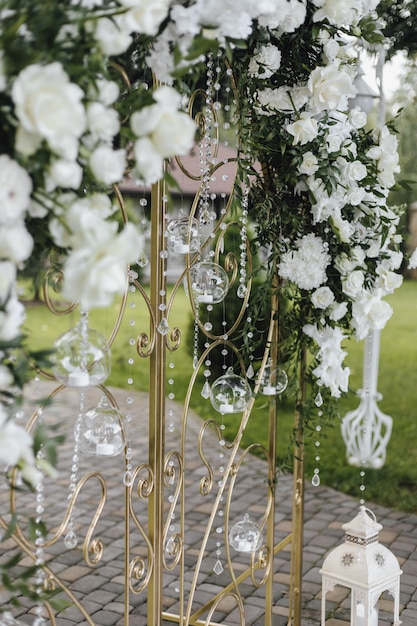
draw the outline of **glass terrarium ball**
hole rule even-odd
[[[247,380],[233,373],[233,369],[229,368],[226,374],[215,380],[211,387],[210,394],[210,399],[213,406],[217,411],[223,414],[230,413],[238,413],[245,410],[249,402],[252,395],[252,390]]]
[[[260,387],[261,392],[265,395],[278,395],[284,392],[287,387],[288,383],[288,377],[285,371],[279,368],[274,370],[265,371],[265,375],[262,379]]]
[[[199,228],[197,219],[193,218],[191,220],[186,217],[181,217],[177,219],[173,219],[168,222],[166,231],[167,241],[167,249],[174,254],[185,254],[194,253],[198,251],[200,247]]]
[[[100,385],[107,379],[111,368],[111,352],[105,337],[97,331],[90,329],[81,322],[74,328],[60,336],[54,344],[53,364],[53,371],[58,381],[70,387],[83,387]]]
[[[244,514],[244,519],[236,523],[231,529],[229,533],[229,544],[237,551],[247,553],[259,549],[262,544],[263,538],[258,526],[255,522],[251,521],[248,514]]]
[[[80,414],[75,425],[75,436],[78,438],[81,451],[87,454],[97,456],[116,456],[124,450],[127,433],[125,431],[127,425],[122,413],[110,404],[106,396],[103,396],[97,406],[91,408],[84,413]]]
[[[227,294],[229,283],[228,277],[226,271],[219,265],[210,261],[205,261],[194,265],[190,269],[190,281],[192,296],[196,304],[215,304],[223,301]]]

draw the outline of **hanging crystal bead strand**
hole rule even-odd
[[[44,503],[44,478],[42,472],[40,472],[40,478],[36,486],[36,515],[35,519],[36,523],[35,537],[35,560],[36,570],[34,583],[36,592],[38,595],[42,594],[44,588],[45,574],[43,567],[44,563],[44,537],[41,528],[43,523]],[[42,626],[46,623],[43,618],[44,614],[44,604],[40,600],[35,607],[35,619],[32,626]],[[44,458],[44,451],[42,445],[37,454],[37,460],[40,461]],[[38,411],[38,422],[41,426],[43,419],[43,412],[41,408]]]
[[[214,76],[212,55],[209,54],[207,60],[207,71],[206,94],[205,107],[204,111],[205,121],[204,132],[199,143],[199,151],[201,171],[201,188],[199,204],[199,215],[201,223],[206,224],[212,222],[212,215],[210,209],[209,199],[210,193],[210,172],[211,150],[211,135],[213,120],[213,76]]]
[[[319,388],[314,400],[314,403],[318,409],[317,414],[318,418],[318,422],[315,428],[316,437],[314,445],[315,445],[315,458],[316,466],[314,469],[312,480],[312,486],[320,486],[320,473],[319,464],[321,460],[320,453],[320,435],[322,427],[321,424],[321,420],[323,413],[321,407],[323,404],[323,400],[320,389],[322,385],[322,381],[319,380],[317,383]]]
[[[72,461],[69,487],[68,500],[70,502],[75,492],[78,480],[79,459],[80,449],[80,429],[81,421],[77,419],[74,430],[74,444]],[[64,543],[67,549],[74,549],[78,544],[78,538],[75,531],[75,519],[76,515],[75,502],[71,509],[67,527],[67,531],[64,539]],[[83,414],[85,406],[85,391],[80,391],[79,410],[79,416]]]
[[[130,487],[132,484],[132,451],[130,441],[130,426],[132,419],[131,413],[134,402],[132,391],[134,381],[132,373],[135,360],[131,353],[128,358],[129,372],[127,381],[129,392],[126,399],[127,409],[125,415],[125,421],[124,425],[125,429],[124,435],[125,439],[125,471],[123,477],[123,483],[126,487]],[[130,280],[129,291],[133,296],[136,292],[136,288],[134,282],[138,275],[130,270],[129,275]],[[131,349],[136,345],[136,340],[134,336],[130,337],[128,342]],[[133,315],[133,312],[136,308],[136,304],[132,299],[129,305]],[[129,325],[132,330],[135,326],[135,321],[132,316],[129,320]]]
[[[247,280],[247,230],[248,208],[248,197],[249,191],[247,187],[246,187],[243,193],[242,202],[242,212],[240,218],[241,229],[240,258],[240,269],[239,284],[237,290],[237,297],[244,299],[247,293],[247,288],[246,284]]]

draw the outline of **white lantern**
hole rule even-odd
[[[239,413],[245,410],[252,396],[252,390],[247,380],[233,373],[233,368],[228,368],[227,373],[215,380],[211,387],[210,398],[212,405],[216,410],[222,414],[231,413]]]
[[[326,614],[325,609],[327,593],[332,591],[337,584],[351,589],[351,626],[378,626],[378,601],[383,591],[388,591],[394,597],[394,617],[393,626],[400,626],[399,611],[400,577],[402,572],[397,559],[389,549],[379,543],[379,532],[382,528],[371,511],[362,505],[359,514],[350,522],[342,526],[345,533],[345,543],[332,550],[326,558],[320,571],[322,578],[322,601],[321,626],[326,626]]]

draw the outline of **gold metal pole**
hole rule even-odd
[[[154,473],[154,488],[149,498],[148,513],[148,526],[149,538],[154,550],[153,569],[148,589],[148,624],[154,626],[160,626],[162,621],[163,561],[163,509],[164,487],[163,473],[164,461],[165,376],[166,350],[165,336],[157,330],[164,313],[158,308],[161,301],[161,292],[166,290],[165,261],[161,253],[164,249],[165,209],[164,201],[165,187],[163,182],[159,181],[152,187],[151,210],[151,243],[150,266],[150,299],[155,318],[155,341],[154,348],[150,356],[149,403],[149,463]]]
[[[293,499],[292,518],[293,536],[291,562],[290,599],[289,626],[301,626],[302,576],[302,562],[304,530],[304,425],[302,412],[298,407],[304,403],[306,396],[305,372],[306,368],[306,355],[305,348],[303,348],[300,369],[300,392],[298,400],[298,404],[295,413],[295,421],[294,425],[295,431],[294,458],[293,491]]]
[[[268,479],[270,488],[272,491],[272,506],[268,517],[267,530],[267,545],[273,559],[275,538],[275,499],[276,477],[276,448],[277,426],[277,406],[276,397],[273,395],[270,401],[269,414],[269,474]],[[272,310],[275,314],[271,316],[273,326],[271,340],[270,355],[273,364],[277,365],[278,355],[279,327],[277,314],[279,305],[279,299],[278,295],[279,283],[274,270],[273,290],[271,301]],[[274,567],[271,567],[269,575],[266,582],[265,597],[265,626],[272,626],[273,588]]]

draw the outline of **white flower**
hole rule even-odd
[[[0,226],[0,243],[1,257],[5,260],[7,259],[13,262],[18,266],[29,257],[32,251],[34,242],[32,237],[24,225],[23,221],[20,221],[8,226]]]
[[[108,185],[122,181],[126,166],[126,154],[124,149],[113,150],[110,146],[102,144],[95,149],[90,156],[89,161],[90,168],[96,179],[103,182]]]
[[[52,149],[65,158],[74,159],[78,149],[78,139],[84,131],[86,126],[86,119],[84,107],[82,101],[84,94],[79,86],[70,82],[69,77],[60,63],[56,62],[48,65],[33,64],[22,70],[17,77],[12,88],[12,97],[15,104],[15,112],[22,128],[33,140],[32,150],[39,145],[42,139],[46,140]]]
[[[2,306],[10,296],[14,286],[16,278],[16,268],[15,264],[10,261],[0,261],[0,306]]]
[[[266,12],[260,16],[259,21],[260,25],[274,30],[278,29],[284,32],[292,33],[304,23],[306,16],[306,3],[298,0],[275,0],[275,5],[273,11]]]
[[[30,177],[26,171],[17,162],[13,160],[5,153],[0,156],[0,224],[11,224],[22,217],[29,206],[32,189],[32,182]]]
[[[298,165],[298,170],[301,174],[312,175],[318,170],[318,162],[317,157],[310,151],[306,151],[303,156],[303,160],[299,166]]]
[[[187,154],[193,146],[196,127],[195,123],[188,114],[178,110],[182,100],[178,94],[172,87],[164,86],[155,90],[153,96],[156,103],[134,113],[131,117],[131,127],[137,137],[148,136],[157,152],[164,158]]]
[[[70,301],[78,301],[83,310],[89,310],[93,308],[109,306],[116,294],[122,294],[126,288],[127,272],[128,264],[134,262],[141,253],[143,246],[143,238],[131,222],[125,226],[122,232],[117,233],[117,222],[102,222],[97,224],[96,230],[88,233],[90,237],[88,244],[71,252],[67,258],[64,267],[64,277],[63,296]]]
[[[415,269],[417,268],[417,247],[412,253],[409,259],[408,265],[408,269],[410,270]]]
[[[132,39],[130,33],[125,31],[120,24],[120,20],[117,16],[112,19],[104,17],[97,20],[96,23],[95,36],[100,46],[103,53],[107,56],[112,56],[121,54],[125,52],[131,43]]]
[[[20,334],[21,330],[20,328],[25,318],[25,309],[22,303],[18,301],[16,297],[13,295],[8,300],[6,304],[0,312],[0,341],[9,341],[15,338]]]
[[[311,298],[312,303],[314,307],[319,309],[326,310],[329,306],[333,304],[335,298],[333,293],[328,286],[322,286],[312,293]]]
[[[348,309],[348,305],[347,302],[342,302],[340,303],[334,303],[330,308],[329,318],[333,321],[337,322],[341,320],[346,314]]]
[[[279,68],[281,64],[281,52],[277,47],[271,44],[268,44],[261,47],[257,53],[251,58],[249,65],[249,73],[261,79],[266,79],[273,75]]]
[[[308,80],[308,86],[311,96],[310,103],[314,112],[336,109],[346,103],[347,99],[356,96],[356,89],[353,84],[351,75],[339,67],[337,62],[329,65],[315,68],[311,73]]]
[[[330,262],[330,255],[325,251],[323,240],[312,233],[303,237],[295,242],[294,249],[288,251],[283,254],[278,269],[278,273],[282,278],[287,279],[297,284],[299,288],[309,290],[318,288],[327,280],[326,269]]]
[[[354,128],[359,129],[365,126],[367,122],[367,114],[363,111],[357,106],[349,111],[349,119]]]
[[[359,181],[366,177],[367,173],[366,167],[363,163],[358,160],[356,160],[346,164],[344,171],[349,180],[355,181]]]
[[[303,327],[303,332],[317,343],[319,347],[319,351],[317,357],[319,364],[313,371],[314,376],[326,386],[334,397],[340,397],[341,393],[347,391],[350,369],[342,367],[346,352],[342,350],[341,345],[345,337],[339,327],[334,328],[327,326],[319,329],[312,324],[308,324]]]
[[[161,23],[167,16],[170,4],[170,0],[152,0],[152,3],[147,0],[119,0],[120,4],[129,9],[123,16],[122,21],[125,32],[135,32],[150,35],[156,35]]]
[[[119,87],[117,83],[100,77],[96,83],[96,87],[98,91],[98,100],[106,106],[109,106],[116,102],[119,96]]]
[[[356,269],[348,274],[342,278],[342,289],[344,294],[350,298],[354,299],[362,292],[365,279],[365,276],[362,270]]]
[[[78,189],[81,183],[83,174],[83,170],[77,162],[64,159],[57,159],[59,160],[53,161],[49,169],[46,181],[46,190],[51,191],[58,187],[73,189]]]
[[[382,295],[382,289],[377,289],[371,293],[367,291],[363,291],[360,297],[355,300],[352,305],[352,325],[355,331],[355,335],[358,340],[364,339],[370,330],[382,330],[391,316],[393,311],[390,305],[381,299]]]
[[[155,148],[151,140],[147,137],[142,138],[137,140],[134,145],[135,165],[135,174],[137,175],[140,184],[149,185],[155,183],[163,177],[163,165],[164,159]]]
[[[320,8],[313,14],[313,21],[316,22],[327,20],[334,26],[350,26],[361,17],[362,11],[362,0],[314,0],[314,5]]]
[[[399,288],[403,281],[403,276],[386,268],[383,264],[379,264],[376,269],[377,278],[375,283],[375,287],[382,290],[383,295],[387,295],[393,293],[395,289]]]
[[[286,126],[287,132],[294,136],[293,145],[299,144],[304,145],[314,139],[318,133],[318,127],[317,120],[306,112],[303,112],[295,122]]]
[[[95,140],[99,140],[110,143],[119,131],[120,125],[118,114],[116,110],[106,106],[100,102],[90,102],[86,109],[88,128]]]
[[[13,467],[18,466],[22,471],[22,477],[35,486],[40,479],[41,475],[37,469],[33,451],[33,441],[31,436],[25,429],[18,425],[13,420],[8,419],[4,408],[0,404],[0,461],[2,465]]]
[[[14,378],[13,375],[8,367],[4,365],[0,364],[0,390],[7,390],[12,386],[14,382]]]

